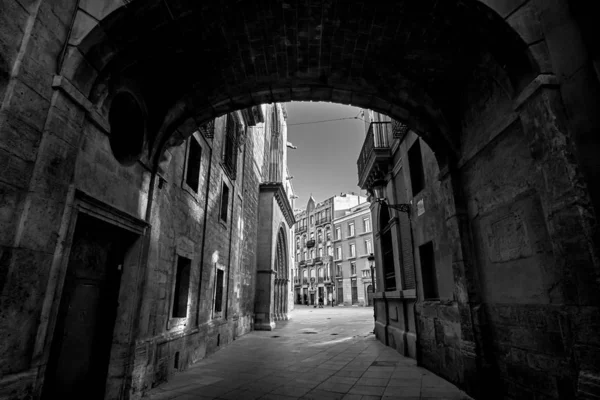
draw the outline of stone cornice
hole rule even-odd
[[[283,184],[279,182],[269,182],[260,184],[260,192],[273,192],[279,206],[285,218],[289,228],[291,228],[296,222],[294,215],[293,210],[285,192]]]

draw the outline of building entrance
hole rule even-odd
[[[77,219],[58,316],[45,379],[43,398],[68,398],[79,397],[83,393],[94,399],[103,399],[105,388],[118,303],[118,296],[125,251],[135,237],[131,233],[81,213]]]

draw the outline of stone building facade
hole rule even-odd
[[[579,389],[570,383],[573,342],[568,339],[574,332],[595,319],[593,309],[582,305],[577,309],[573,291],[576,278],[559,267],[556,251],[551,245],[555,227],[548,223],[549,194],[540,171],[540,160],[527,145],[532,128],[527,116],[501,122],[491,103],[485,103],[481,111],[498,130],[492,133],[466,119],[459,163],[453,171],[441,167],[439,159],[426,141],[403,124],[377,112],[366,110],[366,140],[359,161],[359,185],[369,191],[375,240],[377,290],[375,294],[376,336],[381,341],[449,380],[458,383],[468,380],[468,365],[476,365],[489,390],[504,398],[571,398],[579,390],[580,397],[594,385],[581,376]],[[498,87],[486,88],[498,107],[508,107]],[[590,366],[597,364],[582,354],[580,360]],[[374,189],[383,184],[382,198]],[[487,141],[480,137],[484,134],[490,135]]]
[[[294,283],[296,304],[317,305],[319,297],[323,297],[324,304],[329,304],[329,293],[335,298],[336,294],[335,283],[333,277],[333,229],[332,220],[342,215],[347,210],[367,199],[353,193],[343,193],[333,196],[317,204],[311,194],[305,209],[295,214],[296,223],[295,228],[295,242],[296,270]]]
[[[64,164],[53,165],[55,158],[39,158],[40,168],[24,200],[34,204],[35,213],[22,216],[32,227],[16,234],[21,244],[2,253],[12,267],[3,278],[0,354],[0,398],[51,398],[91,392],[106,398],[138,398],[145,391],[263,323],[285,318],[287,313],[289,233],[294,222],[289,192],[283,184],[286,159],[284,109],[278,104],[257,106],[220,117],[199,128],[190,136],[172,143],[165,151],[155,172],[150,169],[145,158],[131,160],[131,151],[143,151],[147,139],[143,130],[134,131],[140,99],[125,85],[108,101],[110,135],[95,121],[76,117],[80,110],[72,99],[58,95],[54,119],[40,150],[68,155],[74,171],[72,175],[63,175]],[[123,128],[142,137],[123,142],[117,135]],[[65,126],[78,136],[77,144],[64,142]],[[47,214],[53,224],[34,225],[32,221],[42,221],[40,213]],[[66,113],[79,124],[64,125]],[[24,176],[13,175],[14,185],[21,183]],[[39,179],[52,168],[53,178]],[[3,235],[10,235],[10,226],[3,225]],[[114,110],[117,105],[126,109],[126,114]],[[48,264],[45,272],[38,267]]]
[[[370,205],[365,198],[359,198],[360,204],[345,211],[344,215],[333,219],[333,268],[335,304],[349,306],[355,305],[362,306],[372,305],[373,290],[370,267],[368,256],[373,253],[373,233],[372,229]]]

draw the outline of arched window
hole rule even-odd
[[[317,238],[319,243],[321,243],[323,239],[323,233],[321,229],[319,229],[317,233]]]
[[[307,237],[305,233],[302,238],[302,247],[305,247],[306,245]]]
[[[391,227],[388,225],[390,217],[387,205],[381,204],[379,212],[379,224],[381,243],[383,267],[384,290],[389,291],[396,290],[396,284],[392,236]]]
[[[332,227],[328,226],[326,228],[326,240],[329,241],[331,240],[331,228]]]

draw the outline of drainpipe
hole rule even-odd
[[[232,240],[234,225],[234,217],[235,191],[235,185],[232,185],[232,191],[231,218],[231,223],[229,239],[228,264],[227,279],[226,303],[225,315],[225,319],[229,318],[228,317],[229,311],[229,298],[230,286],[229,288],[232,264],[231,259],[232,247]],[[242,159],[242,174],[241,185],[243,185],[244,179],[245,169],[246,147],[244,143]],[[236,148],[235,151],[239,151]],[[245,129],[248,130],[247,126]]]
[[[419,342],[418,320],[416,306],[419,301],[420,301],[418,288],[419,284],[418,277],[416,269],[415,256],[415,252],[414,239],[412,225],[412,220],[411,216],[412,206],[407,215],[409,219],[409,227],[411,239],[411,245],[413,260],[413,268],[415,280],[415,301],[413,304],[413,312],[415,321],[416,351],[416,355],[415,355],[418,366],[421,364],[421,350]]]
[[[70,26],[64,43],[56,65],[56,75],[60,75],[69,41],[74,27],[74,23],[78,12],[81,0],[77,0],[73,14],[70,22]]]
[[[200,310],[202,281],[204,265],[205,244],[206,238],[206,232],[208,213],[208,203],[210,188],[211,179],[212,163],[213,165],[212,158],[213,149],[211,145],[209,145],[209,155],[208,170],[206,186],[205,193],[204,216],[203,221],[203,232],[201,248],[200,261],[199,283],[198,286],[198,297],[196,313],[196,326],[199,327],[199,316]],[[205,141],[208,145],[208,142],[205,138]]]

